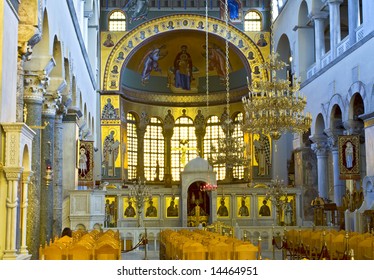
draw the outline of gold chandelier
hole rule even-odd
[[[225,111],[220,120],[221,127],[226,137],[218,140],[217,146],[211,146],[212,155],[209,159],[209,163],[217,165],[225,165],[227,169],[231,170],[235,167],[244,167],[249,165],[250,158],[246,156],[246,148],[243,142],[241,141],[234,135],[235,127],[230,115],[230,94],[229,71],[230,67],[229,58],[229,43],[226,35],[225,46],[225,59],[226,65],[225,69],[226,71],[225,75],[226,85],[226,106]],[[228,5],[226,0],[225,3],[225,16],[226,34],[228,34]],[[208,45],[208,42],[205,44]]]
[[[279,54],[272,49],[269,59],[260,66],[264,72],[270,75],[270,81],[261,80],[259,81],[253,81],[251,86],[247,78],[249,93],[248,100],[245,96],[242,99],[245,111],[245,117],[242,128],[250,133],[259,134],[268,134],[274,140],[278,140],[284,132],[301,133],[306,132],[310,127],[312,120],[310,113],[303,114],[306,104],[306,97],[299,92],[300,87],[300,83],[295,77],[291,85],[287,69],[288,64],[279,59]],[[287,79],[281,79],[276,76],[277,72],[282,70],[286,67],[287,75]],[[271,28],[271,46],[274,47],[273,34],[273,22]]]
[[[280,79],[276,77],[276,72],[285,68],[288,64],[278,59],[279,53],[272,52],[269,56],[269,61],[262,64],[262,70],[271,73],[271,81],[254,81],[250,86],[248,82],[249,94],[248,100],[245,96],[242,99],[246,113],[243,128],[250,133],[265,134],[269,134],[273,140],[278,140],[284,132],[302,133],[306,132],[310,127],[312,120],[310,113],[303,114],[306,104],[306,97],[299,93],[300,83],[295,77],[291,86],[289,79]]]

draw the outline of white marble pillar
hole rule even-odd
[[[348,0],[348,23],[349,37],[349,41],[351,46],[356,43],[356,30],[359,25],[359,0]]]
[[[21,211],[22,216],[21,219],[22,224],[21,225],[21,238],[20,253],[26,255],[28,254],[27,245],[26,246],[27,236],[27,221],[28,201],[28,185],[30,181],[30,177],[32,176],[33,172],[31,171],[24,171],[22,175],[22,184],[23,182],[22,190]]]
[[[345,181],[341,180],[340,177],[339,160],[338,139],[338,135],[342,135],[343,134],[343,130],[337,130],[326,129],[325,132],[328,136],[328,144],[331,151],[332,156],[333,172],[334,196],[334,202],[337,206],[341,206],[342,204],[342,198],[345,194]]]
[[[337,50],[337,46],[340,41],[341,41],[340,14],[340,4],[344,1],[342,0],[328,0],[330,19],[330,47],[331,51],[332,59],[336,59]]]
[[[346,190],[345,189],[345,184],[343,180],[340,180],[339,173],[340,175],[339,166],[339,152],[337,147],[334,147],[331,152],[332,152],[333,166],[333,170],[334,190],[334,202],[337,206],[341,206],[342,204],[342,198],[345,194]]]
[[[321,67],[321,60],[323,56],[325,53],[325,44],[324,31],[325,21],[329,15],[325,12],[320,12],[312,15],[312,19],[314,22],[315,42],[315,58],[317,69],[318,71]]]
[[[369,34],[373,31],[374,21],[374,16],[373,18],[374,10],[374,1],[372,0],[362,0],[362,4],[363,20],[363,25],[367,28],[364,28],[364,36],[368,35]]]
[[[368,115],[360,116],[364,121],[365,125],[365,141],[366,161],[366,176],[374,176],[374,114],[366,114]]]
[[[326,137],[321,135],[317,135],[317,136],[310,137],[313,142],[312,147],[311,145],[312,150],[316,153],[317,159],[318,184],[318,188],[319,196],[323,198],[328,198],[328,156],[327,151],[328,147],[327,143],[327,139]]]
[[[16,260],[18,252],[17,243],[17,233],[18,225],[17,220],[19,200],[18,195],[18,186],[23,168],[19,167],[4,167],[3,169],[5,172],[6,178],[8,182],[7,188],[6,209],[6,220],[7,218],[5,235],[6,235],[5,247],[3,259],[6,260]]]

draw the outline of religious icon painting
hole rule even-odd
[[[104,120],[109,120],[118,119],[119,117],[119,96],[117,95],[102,95],[101,98],[101,119]],[[104,122],[102,121],[103,124],[107,124],[109,122]]]
[[[117,203],[116,196],[105,196],[105,214],[104,227],[108,228],[109,227],[115,227],[117,224]]]
[[[222,218],[229,218],[230,201],[230,197],[228,196],[218,196],[217,199],[217,217]]]
[[[360,179],[360,142],[359,135],[342,135],[338,137],[339,157],[339,166],[340,176],[339,176],[341,180]]]
[[[258,196],[258,216],[261,218],[270,218],[272,215],[272,208],[271,201],[265,198],[267,197],[263,196]]]
[[[147,218],[158,218],[159,216],[159,198],[157,197],[151,197],[153,198],[149,198],[144,204],[144,217]]]
[[[92,187],[94,183],[93,172],[93,154],[94,152],[93,141],[86,141],[82,140],[78,142],[79,144],[77,152],[78,152],[78,183],[81,187],[82,186]]]
[[[172,196],[169,196],[165,197],[165,209],[166,217],[169,218],[177,218],[179,217],[180,201],[179,197]]]
[[[123,217],[127,219],[132,219],[137,218],[137,207],[136,203],[133,199],[128,197],[124,197],[123,200]]]
[[[117,179],[120,175],[121,169],[121,161],[120,126],[102,126],[103,147],[102,152],[103,150],[102,165],[102,176],[106,178],[111,177],[117,177]]]
[[[242,218],[249,218],[250,214],[250,197],[244,196],[238,196],[236,197],[237,213],[237,217]]]

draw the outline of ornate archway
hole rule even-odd
[[[190,14],[184,15],[174,15],[151,20],[137,27],[119,39],[108,55],[103,73],[103,77],[102,90],[109,92],[118,92],[120,89],[120,73],[113,73],[112,69],[121,69],[127,62],[130,57],[137,52],[137,50],[145,44],[151,39],[169,32],[174,32],[178,30],[186,30],[200,32],[207,32],[204,26],[205,22],[205,16]],[[250,71],[249,60],[252,68],[258,67],[265,61],[261,51],[252,39],[243,32],[230,25],[226,33],[225,21],[208,17],[208,31],[210,35],[216,36],[224,40],[228,39],[230,43],[241,55],[245,60],[245,67]],[[261,75],[258,75],[252,79],[268,80],[268,73],[262,72]]]

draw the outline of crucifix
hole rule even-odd
[[[196,147],[190,148],[187,146],[189,141],[190,140],[185,139],[181,139],[180,142],[180,147],[178,148],[172,148],[172,150],[176,150],[181,151],[181,156],[180,161],[181,167],[184,167],[186,163],[186,154],[188,150],[196,150],[196,151],[199,156],[198,149]]]

